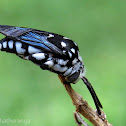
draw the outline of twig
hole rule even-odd
[[[74,105],[75,105],[77,113],[78,112],[91,122],[94,126],[113,126],[106,120],[104,115],[106,115],[102,112],[103,113],[99,116],[88,104],[87,101],[83,100],[82,96],[81,96],[76,92],[74,91],[70,84],[66,84],[64,83],[64,79],[63,77],[59,75],[59,77],[65,88],[72,100],[73,104]]]
[[[79,126],[83,125],[84,126],[88,126],[85,122],[81,117],[79,114],[80,113],[74,112],[74,116],[75,120],[78,125]]]

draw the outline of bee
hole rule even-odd
[[[91,84],[85,76],[85,69],[84,64],[82,58],[79,53],[79,49],[76,43],[70,39],[61,35],[49,32],[34,29],[28,28],[17,27],[5,25],[0,25],[0,33],[1,33],[6,36],[6,37],[1,40],[0,41],[0,49],[1,51],[5,51],[9,53],[13,53],[17,55],[19,57],[25,60],[29,60],[40,67],[40,68],[44,70],[48,70],[57,74],[63,78],[65,84],[71,84],[71,83],[75,84],[80,79],[82,79],[84,83],[87,87],[91,94],[93,99],[99,115],[101,115],[100,107],[101,108],[103,107],[102,106]]]

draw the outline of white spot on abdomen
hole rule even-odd
[[[68,61],[69,60],[64,61],[63,59],[58,59],[58,64],[62,65],[66,65]]]
[[[66,67],[61,67],[60,72],[64,72],[69,68]]]
[[[32,46],[28,46],[28,53],[31,54],[41,52],[41,50],[36,48]]]
[[[37,59],[35,60],[41,60],[45,58],[45,54],[43,53],[38,53],[31,55],[35,58]]]
[[[65,72],[67,69],[67,67],[61,67],[60,65],[56,64],[53,66],[53,70],[61,72]]]
[[[51,60],[44,63],[44,64],[48,65],[50,69],[54,64],[55,63]]]
[[[15,42],[15,44],[16,50],[18,54],[24,54],[26,50],[21,48],[22,47],[22,43],[18,42]]]
[[[7,48],[7,42],[5,42],[7,41],[3,42],[3,48]]]
[[[10,49],[13,49],[13,41],[12,40],[8,42],[8,45]]]
[[[0,42],[0,49],[2,49],[2,44]]]

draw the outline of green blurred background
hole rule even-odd
[[[64,0],[0,0],[0,24],[34,28],[60,34],[73,39],[78,45],[80,49],[80,54],[82,55],[87,71],[86,77],[90,80],[96,92],[104,107],[103,111],[105,112],[110,123],[111,123],[115,126],[125,126],[126,124],[126,79],[126,38],[125,34],[126,30],[126,1],[112,0]],[[24,119],[31,120],[29,126],[68,126],[76,126],[73,116],[73,112],[75,108],[72,104],[71,100],[66,92],[57,75],[50,72],[41,70],[38,66],[36,66],[29,61],[22,60],[15,55],[3,52],[0,52],[0,119]],[[90,94],[83,82],[79,81],[76,85],[73,85],[74,89],[81,94],[95,110],[95,106]],[[21,126],[26,124],[1,123],[0,126]],[[4,38],[1,34],[0,38]]]

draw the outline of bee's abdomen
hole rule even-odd
[[[16,53],[16,51],[15,44],[13,40],[9,40],[9,41],[5,39],[2,39],[0,42],[0,50],[3,51],[9,52],[12,53]]]
[[[25,56],[36,53],[41,52],[41,50],[29,45],[25,43],[19,42],[21,41],[16,41],[9,39],[2,39],[0,42],[0,49],[1,51],[5,51],[10,53],[14,53],[18,55],[24,55]]]

